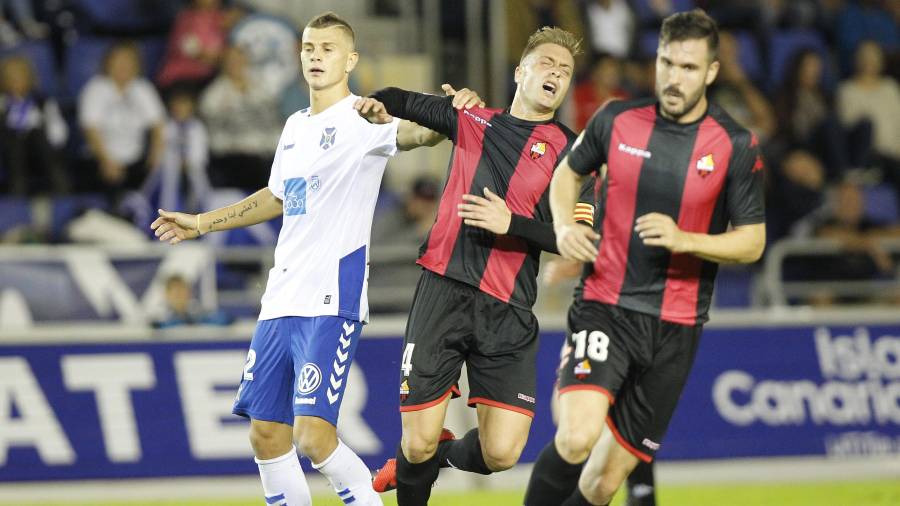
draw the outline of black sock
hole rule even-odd
[[[559,506],[595,506],[587,500],[581,492],[579,488],[576,485],[574,492]]]
[[[416,464],[410,463],[403,454],[402,449],[398,447],[396,461],[397,459],[397,501],[399,506],[426,506],[430,497],[432,486],[436,480],[440,469],[436,455],[422,463]]]
[[[653,464],[651,463],[640,462],[627,479],[628,497],[627,506],[655,506],[655,488]]]
[[[471,430],[461,439],[444,441],[439,443],[437,451],[437,455],[441,468],[445,468],[449,467],[465,471],[486,475],[493,473],[485,463],[479,438],[479,430],[476,428]]]
[[[561,503],[563,499],[567,497],[576,489],[583,464],[571,464],[563,460],[555,447],[555,443],[551,441],[541,452],[535,462],[526,493],[524,502],[525,506],[547,506]]]

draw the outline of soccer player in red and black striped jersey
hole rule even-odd
[[[596,114],[553,176],[550,198],[560,253],[565,257],[592,263],[569,312],[570,353],[560,373],[559,426],[554,440],[542,451],[535,465],[525,500],[525,505],[606,505],[637,463],[654,459],[690,370],[710,302],[717,263],[752,263],[761,256],[765,242],[762,166],[755,137],[706,98],[706,87],[714,81],[719,67],[717,59],[718,35],[716,23],[701,10],[670,15],[662,25],[656,63],[656,99],[610,103]],[[582,179],[606,163],[607,169],[600,197],[601,217],[594,226],[603,235],[598,250],[592,240],[595,230],[573,221],[572,212]],[[608,427],[608,449],[594,448],[603,431],[603,419]]]
[[[402,505],[426,504],[440,467],[450,467],[484,474],[504,470],[515,464],[526,442],[535,404],[535,360],[538,342],[538,324],[531,309],[536,297],[540,251],[557,251],[548,198],[549,185],[555,166],[566,154],[577,136],[553,118],[569,88],[580,43],[573,35],[558,28],[543,28],[531,36],[515,72],[517,90],[510,109],[475,108],[455,110],[447,98],[388,88],[375,93],[372,98],[391,115],[407,119],[449,137],[454,144],[448,178],[433,227],[420,252],[418,263],[424,268],[409,317],[399,376],[403,433],[396,462],[389,461],[376,477],[376,488],[390,489],[395,464],[398,504]],[[458,440],[450,440],[442,429],[449,400],[454,395],[463,363],[467,364],[470,393],[468,404],[477,408],[479,427]],[[359,111],[366,116],[369,104]]]

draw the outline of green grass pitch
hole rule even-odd
[[[848,483],[812,483],[765,485],[663,486],[659,489],[658,500],[660,506],[884,506],[900,506],[900,477],[893,481],[852,482]],[[440,493],[436,491],[429,503],[434,506],[520,506],[524,492],[492,492]],[[215,500],[89,503],[55,503],[39,502],[43,506],[242,506],[262,504],[261,498],[249,497],[241,500]],[[315,498],[314,505],[319,506],[345,506],[336,496],[321,496]],[[385,506],[396,506],[393,494],[385,494]],[[622,506],[624,499],[620,496],[613,502],[613,506]],[[1,506],[13,506],[10,502]]]

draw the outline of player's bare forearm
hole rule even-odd
[[[600,236],[586,225],[574,223],[573,211],[585,177],[573,171],[569,165],[567,156],[560,163],[555,171],[550,184],[550,205],[556,238],[557,248],[560,255],[567,259],[583,262],[593,262],[598,253],[596,243]]]
[[[200,232],[205,233],[251,226],[260,223],[270,220],[283,213],[282,201],[275,196],[267,186],[244,199],[234,204],[200,214],[199,219]]]
[[[435,131],[408,120],[402,120],[398,128],[397,139],[397,148],[403,151],[408,151],[420,147],[431,147],[436,145],[446,139],[446,137]]]
[[[555,171],[550,183],[550,196],[549,200],[554,226],[558,231],[561,226],[574,223],[572,211],[575,207],[581,186],[585,177],[574,172],[568,164],[568,158],[564,158]]]
[[[761,257],[765,247],[766,235],[765,224],[755,224],[735,227],[732,231],[714,235],[695,233],[686,233],[686,252],[708,261],[719,263],[753,263]]]

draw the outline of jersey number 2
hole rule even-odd
[[[243,371],[243,379],[247,381],[253,381],[253,373],[250,371],[255,364],[256,358],[256,351],[250,348]]]

